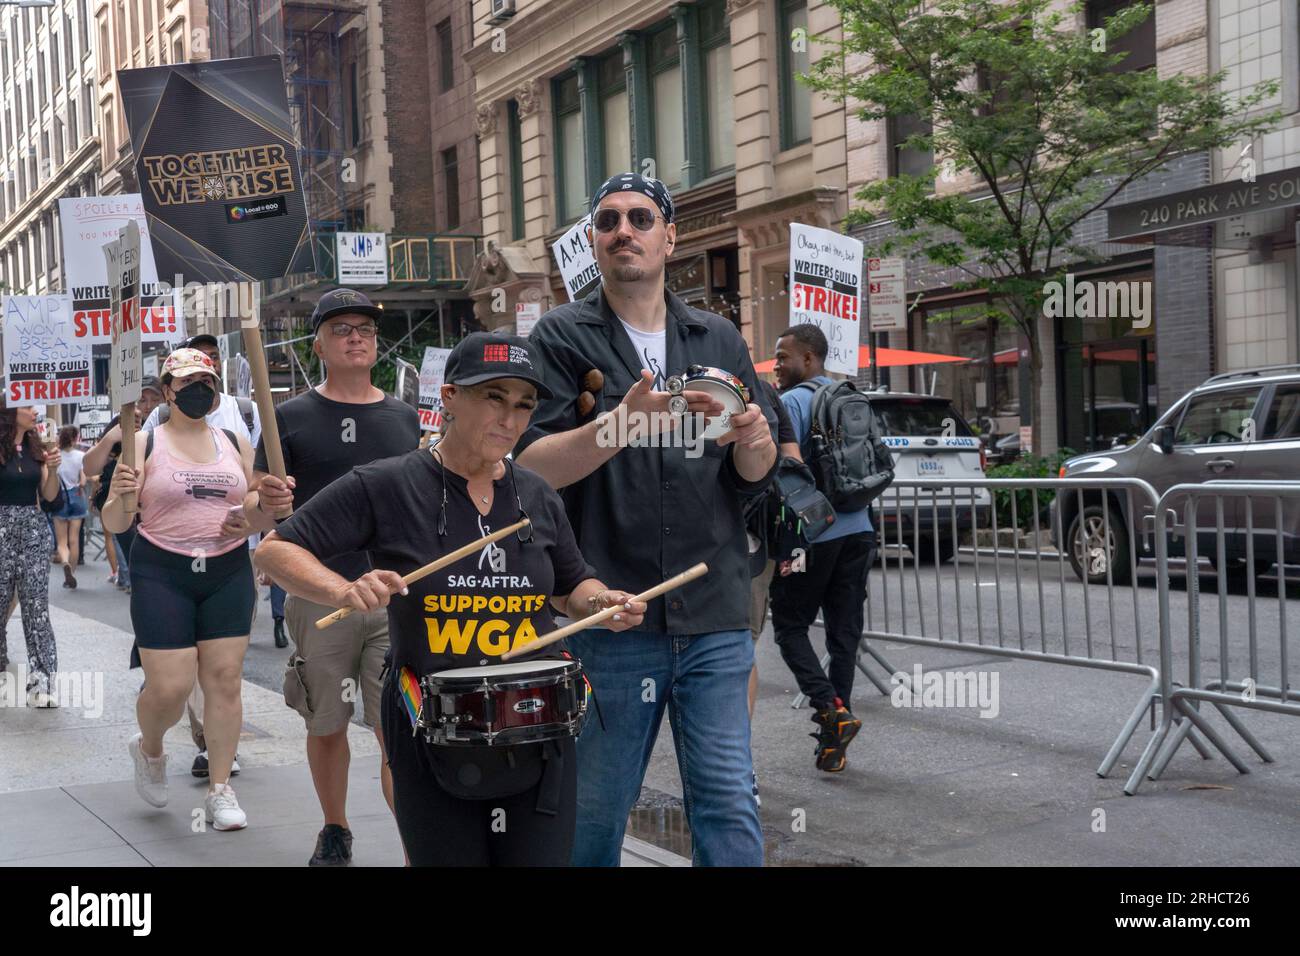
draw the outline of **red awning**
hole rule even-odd
[[[880,367],[907,366],[971,361],[966,357],[902,349],[882,347],[876,349]],[[867,368],[871,366],[869,346],[860,346],[858,368]],[[774,371],[775,359],[755,364],[755,372],[762,373]]]

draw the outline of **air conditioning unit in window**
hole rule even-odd
[[[516,12],[516,0],[491,0],[491,15],[488,22],[495,24],[503,22],[515,16]]]

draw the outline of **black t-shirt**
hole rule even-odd
[[[36,506],[38,493],[42,472],[42,462],[33,460],[25,446],[12,451],[0,472],[0,505],[15,505]]]
[[[277,406],[276,415],[287,474],[295,478],[294,509],[301,508],[324,488],[357,466],[406,453],[419,446],[420,428],[416,410],[388,395],[382,401],[365,404],[344,403],[331,400],[312,389]],[[338,554],[326,563],[331,569],[351,580],[362,575],[371,568],[364,554]],[[259,441],[253,468],[265,473],[268,469],[264,439]]]
[[[549,598],[570,593],[582,581],[596,575],[578,549],[560,498],[536,473],[514,465],[519,501],[532,522],[533,541],[523,544],[516,533],[412,584],[408,596],[394,595],[388,609],[393,669],[408,665],[419,674],[499,662],[500,655],[554,629]],[[404,455],[360,467],[327,487],[276,529],[279,535],[323,560],[339,553],[368,551],[374,567],[406,574],[520,518],[508,462],[505,476],[495,481],[490,515],[482,517],[471,501],[464,477],[444,471],[427,448]],[[446,474],[446,535],[437,533]],[[534,657],[558,656],[560,646],[554,645]]]

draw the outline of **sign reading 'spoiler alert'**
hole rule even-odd
[[[162,277],[182,276],[185,282],[248,282],[315,270],[295,137],[290,119],[281,57],[261,56],[125,70],[118,74],[157,271]]]

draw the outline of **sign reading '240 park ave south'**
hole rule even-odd
[[[1199,225],[1249,213],[1268,211],[1300,204],[1300,168],[1290,168],[1258,176],[1254,182],[1235,181],[1146,199],[1108,208],[1108,239],[1112,241],[1141,237],[1153,232]]]
[[[315,269],[295,140],[289,113],[282,63],[277,55],[124,70],[118,74],[158,276],[166,282],[239,282],[270,279]]]

